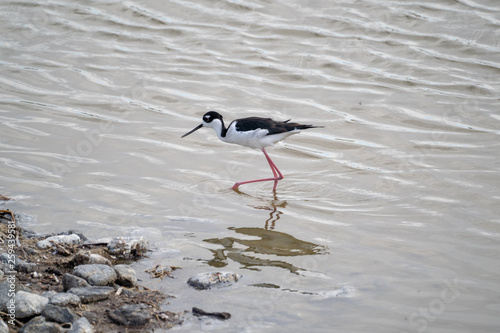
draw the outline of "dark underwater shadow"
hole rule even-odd
[[[279,260],[265,259],[258,256],[258,254],[286,257],[324,254],[327,253],[326,247],[309,242],[303,241],[285,233],[259,228],[228,228],[239,234],[249,236],[258,237],[258,239],[242,239],[235,237],[213,238],[203,240],[212,244],[222,245],[223,249],[210,250],[213,254],[213,259],[207,261],[208,265],[219,268],[226,266],[229,259],[241,264],[242,268],[258,270],[261,267],[267,266],[283,268],[293,273],[303,269],[283,260]]]

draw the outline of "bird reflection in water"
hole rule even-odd
[[[280,257],[287,257],[326,254],[327,248],[320,245],[298,239],[286,233],[274,231],[276,221],[279,220],[282,212],[277,209],[286,207],[286,201],[280,202],[275,198],[269,206],[260,206],[254,208],[261,209],[271,210],[270,217],[266,220],[264,228],[248,227],[232,227],[227,229],[239,234],[250,237],[239,238],[237,237],[229,237],[205,239],[204,241],[213,244],[221,245],[224,248],[218,249],[209,249],[213,254],[213,259],[207,261],[208,265],[219,268],[226,266],[229,259],[241,264],[244,268],[256,270],[260,267],[269,266],[282,268],[288,270],[292,273],[305,270],[283,260],[273,259],[268,259],[261,257],[272,255]]]
[[[282,211],[278,210],[278,208],[285,208],[288,202],[284,201],[279,201],[276,195],[277,194],[274,194],[274,198],[270,203],[269,205],[263,206],[254,206],[254,208],[259,209],[268,210],[270,211],[269,216],[265,223],[264,229],[267,230],[272,230],[275,228],[275,224],[280,218],[281,213],[282,215]]]

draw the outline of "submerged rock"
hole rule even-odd
[[[238,282],[242,275],[230,272],[208,272],[198,274],[190,278],[187,282],[189,285],[197,289],[204,290],[209,289],[213,287],[226,287]]]
[[[231,318],[231,314],[226,312],[208,312],[196,307],[193,307],[192,310],[193,315],[197,316],[198,317],[204,316],[208,316],[223,320],[225,320]]]
[[[109,285],[115,282],[117,276],[115,270],[111,267],[107,265],[97,264],[89,264],[85,265],[81,265],[74,268],[73,274],[78,277],[85,279],[90,285],[97,286],[102,286]]]
[[[37,247],[43,249],[49,248],[54,246],[53,243],[55,243],[63,245],[67,245],[71,246],[80,244],[82,240],[79,235],[78,235],[74,233],[73,234],[65,235],[60,235],[52,236],[42,240],[38,241],[36,244]]]
[[[142,303],[139,304],[125,305],[121,307],[116,310],[109,313],[109,317],[115,322],[121,325],[128,326],[142,326],[148,323],[151,318],[151,314],[146,305]]]
[[[15,296],[16,306],[16,318],[24,318],[29,317],[40,314],[49,301],[49,299],[40,295],[27,292],[23,291],[18,291]]]

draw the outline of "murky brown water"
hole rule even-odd
[[[76,228],[93,238],[145,234],[158,250],[138,268],[165,264],[185,267],[171,280],[159,282],[157,287],[178,297],[165,306],[172,311],[198,306],[209,311],[230,311],[234,318],[224,323],[189,321],[180,330],[206,330],[258,332],[332,332],[496,332],[499,326],[500,172],[500,2],[495,0],[339,1],[68,1],[48,2],[36,1],[1,1],[0,152],[0,193],[17,199],[3,207],[35,215],[39,221],[28,226],[42,233]],[[228,121],[251,114],[326,126],[296,135],[268,152],[285,176],[274,196],[271,183],[259,183],[241,186],[242,194],[229,190],[234,182],[272,175],[261,152],[220,142],[211,129],[203,129],[182,140],[181,135],[200,123],[201,116],[208,110],[218,110]],[[188,288],[184,281],[193,274],[214,269],[231,270],[245,276],[234,288],[202,293]]]

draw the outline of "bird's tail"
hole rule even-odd
[[[296,126],[296,129],[303,130],[303,129],[318,128],[324,128],[324,126],[310,125],[306,125],[298,124],[300,125]]]

